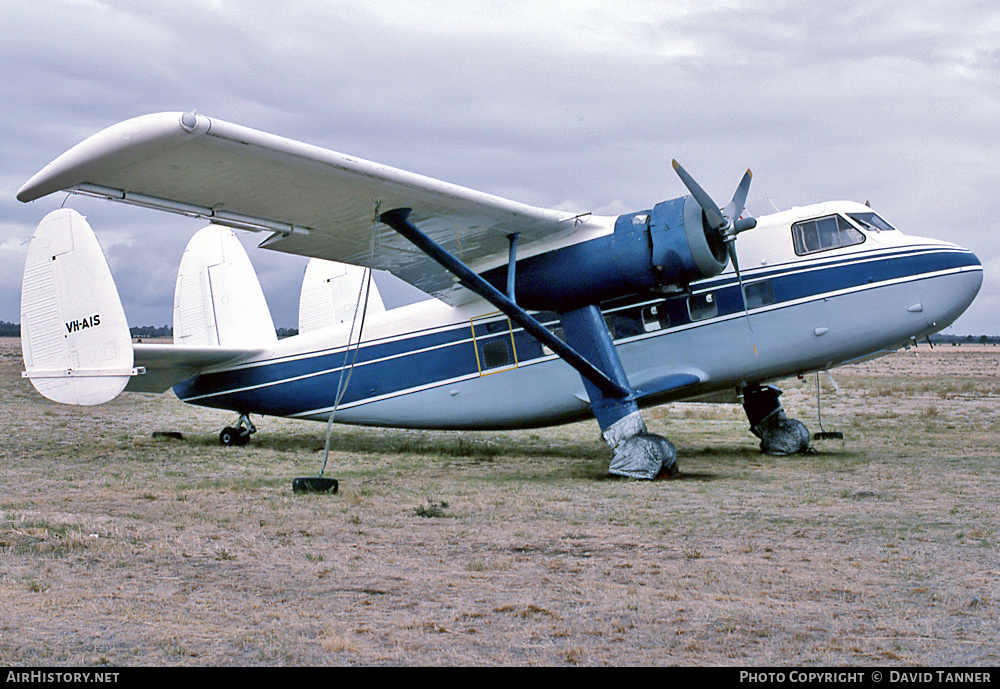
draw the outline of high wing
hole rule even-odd
[[[505,263],[511,234],[517,233],[520,255],[573,242],[582,215],[538,208],[193,113],[157,113],[125,121],[95,134],[57,158],[26,183],[16,197],[26,202],[63,189],[207,219],[214,223],[244,229],[274,232],[261,246],[273,250],[387,270],[424,291],[455,305],[473,296],[424,253],[377,220],[380,213],[399,208],[413,208],[409,218],[422,231],[478,271]]]

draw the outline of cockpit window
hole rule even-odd
[[[833,215],[820,218],[796,223],[792,225],[792,235],[795,253],[799,256],[837,248],[859,244],[865,242],[865,235],[854,227],[844,218],[838,215]]]
[[[862,213],[848,213],[849,217],[861,225],[864,229],[876,231],[893,231],[897,228],[895,228],[877,214],[873,212],[866,212]]]

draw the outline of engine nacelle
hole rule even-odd
[[[527,309],[565,311],[671,285],[682,285],[719,274],[728,264],[728,253],[720,233],[706,225],[702,208],[691,195],[657,204],[653,209],[618,216],[613,234],[517,261],[515,291],[518,304]],[[503,292],[506,288],[506,266],[487,271],[483,277]]]
[[[692,195],[654,205],[649,221],[649,229],[652,246],[652,261],[654,268],[666,279],[661,279],[662,284],[685,284],[698,279],[712,277],[721,273],[728,263],[728,253],[724,240],[719,232],[708,227],[701,207]]]

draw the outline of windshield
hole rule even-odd
[[[865,212],[861,213],[848,213],[849,217],[856,222],[861,225],[864,229],[878,232],[881,231],[893,231],[897,228],[895,228],[877,214],[873,212]]]

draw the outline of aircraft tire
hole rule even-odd
[[[627,438],[615,446],[609,469],[609,474],[628,478],[652,480],[661,475],[667,479],[677,476],[679,472],[676,466],[676,449],[668,439],[660,435],[644,432]]]
[[[240,443],[239,436],[239,432],[237,429],[230,427],[225,427],[220,433],[219,437],[221,445],[228,446],[232,446],[245,443],[246,442]]]
[[[811,448],[810,435],[806,426],[796,419],[789,418],[782,409],[778,409],[757,426],[757,433],[761,439],[760,448],[765,454],[776,456],[782,456],[808,452]]]

